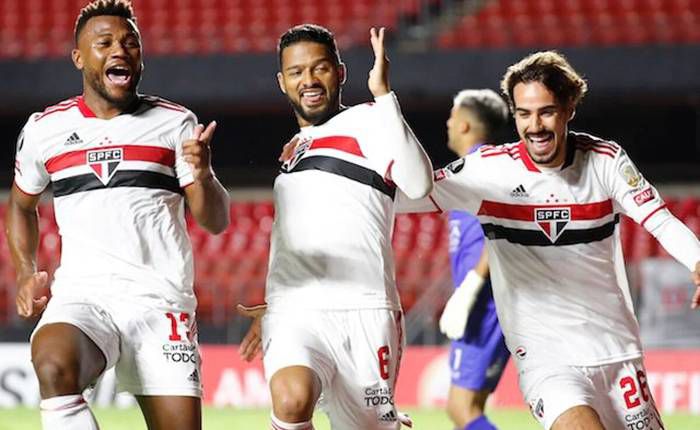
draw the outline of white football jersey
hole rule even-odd
[[[467,210],[479,218],[487,238],[493,288],[499,320],[509,348],[521,370],[533,365],[556,364],[590,366],[635,358],[641,355],[639,329],[632,307],[619,237],[620,214],[626,214],[648,229],[655,223],[670,215],[656,189],[645,180],[619,145],[584,134],[569,133],[567,159],[560,169],[539,169],[531,159],[523,143],[484,147],[436,172],[434,190],[429,199],[411,201],[400,195],[398,202],[400,212],[434,210]]]
[[[113,293],[138,296],[159,297],[185,305],[194,305],[192,254],[185,223],[183,189],[193,181],[189,165],[182,159],[182,143],[192,135],[196,120],[194,114],[183,107],[153,96],[140,96],[140,103],[134,111],[106,120],[97,118],[80,97],[72,98],[31,116],[18,139],[15,169],[15,185],[27,194],[39,194],[51,183],[54,199],[54,210],[61,240],[61,259],[52,288],[54,294],[62,292]]]
[[[274,185],[275,220],[272,231],[269,269],[266,288],[266,300],[270,312],[285,308],[342,309],[375,308],[401,309],[395,283],[391,237],[393,229],[395,186],[390,180],[394,162],[401,147],[396,141],[407,142],[420,148],[416,139],[396,131],[405,129],[394,94],[377,98],[375,103],[364,104],[345,109],[321,125],[302,128],[297,135],[300,139],[293,158],[284,163]]]

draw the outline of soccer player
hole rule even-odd
[[[484,414],[486,400],[496,387],[501,377],[510,354],[505,344],[496,313],[488,272],[488,261],[484,249],[484,234],[478,219],[464,211],[454,210],[449,212],[449,247],[453,278],[457,287],[447,303],[439,320],[440,329],[448,338],[452,339],[449,357],[451,384],[447,401],[447,412],[456,428],[469,430],[496,429]],[[456,95],[447,124],[448,147],[460,157],[476,152],[485,143],[492,142],[497,132],[508,122],[508,106],[495,91],[486,89],[476,90],[463,90]]]
[[[436,172],[437,181],[430,197],[413,202],[400,195],[398,201],[401,212],[464,209],[478,217],[485,232],[497,314],[508,346],[518,367],[520,388],[535,418],[545,429],[663,429],[663,425],[652,398],[642,360],[642,349],[624,268],[618,230],[620,213],[628,215],[654,235],[668,252],[693,272],[694,283],[700,286],[700,244],[694,234],[669,212],[655,188],[643,177],[619,144],[582,133],[568,131],[568,125],[588,86],[560,53],[550,51],[534,53],[508,68],[501,86],[510,104],[521,141],[501,146],[486,146]],[[692,299],[693,308],[700,304],[700,287]]]
[[[95,0],[82,9],[76,22],[73,64],[83,75],[83,94],[31,115],[18,140],[14,183],[8,205],[6,227],[19,288],[16,303],[19,316],[32,317],[43,314],[31,337],[31,356],[40,387],[42,428],[49,430],[87,430],[99,428],[81,393],[107,369],[115,366],[120,388],[135,394],[149,429],[201,429],[201,377],[195,318],[196,301],[192,285],[192,255],[184,217],[185,199],[196,221],[211,233],[222,232],[229,223],[229,195],[215,177],[210,162],[210,145],[215,122],[204,129],[188,109],[160,98],[136,93],[143,68],[140,36],[131,4],[125,0]],[[61,261],[51,288],[52,298],[48,301],[41,291],[48,284],[47,273],[37,270],[36,255],[39,237],[37,207],[40,195],[50,183],[52,187],[56,219],[62,240]]]
[[[331,32],[320,26],[306,24],[291,28],[280,37],[278,84],[293,108],[300,130],[289,146],[295,152],[284,163],[274,185],[275,220],[272,232],[269,272],[266,289],[267,310],[262,321],[263,362],[272,397],[272,428],[279,430],[312,430],[312,414],[318,401],[328,415],[333,428],[340,430],[398,429],[400,420],[394,406],[394,388],[404,342],[402,314],[395,283],[391,243],[396,187],[416,199],[427,195],[432,188],[432,168],[429,159],[403,119],[396,97],[390,88],[383,43],[384,29],[370,31],[375,61],[367,82],[375,102],[349,107],[341,106],[340,93],[347,74]]]

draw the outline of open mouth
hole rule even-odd
[[[301,98],[304,105],[309,106],[317,106],[323,103],[323,99],[324,91],[319,88],[313,88],[311,89],[303,90],[301,93]]]
[[[128,67],[124,66],[114,66],[107,69],[106,74],[107,78],[109,82],[115,85],[124,87],[128,86],[131,81],[132,75],[131,71]]]
[[[544,132],[546,133],[528,134],[527,138],[537,152],[546,151],[550,148],[550,144],[553,144],[554,138],[554,134],[550,132]]]

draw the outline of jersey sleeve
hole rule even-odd
[[[426,197],[418,199],[411,199],[403,193],[397,193],[396,212],[401,213],[426,212],[441,212],[451,210],[462,210],[475,215],[482,201],[478,194],[476,183],[478,174],[474,168],[478,165],[480,154],[474,153],[451,163],[444,168],[435,171],[433,175],[434,185],[432,192]]]
[[[14,181],[19,189],[28,194],[36,195],[41,193],[50,182],[50,176],[46,169],[45,164],[40,149],[40,143],[35,136],[36,134],[32,126],[32,120],[30,119],[22,130],[17,140],[14,173],[15,171]]]
[[[366,149],[375,169],[388,181],[392,182],[407,195],[416,198],[424,196],[432,189],[432,165],[423,148],[404,118],[395,94],[392,92],[375,98],[375,102],[367,111],[367,126],[364,134],[367,142],[371,142]]]
[[[666,205],[658,192],[641,174],[624,150],[620,149],[604,175],[610,195],[622,212],[643,226],[649,217]]]
[[[186,115],[183,117],[176,130],[173,143],[176,155],[174,170],[180,186],[183,188],[194,182],[190,165],[183,159],[183,145],[185,141],[192,138],[196,124],[197,126],[197,118],[193,113],[188,111]]]

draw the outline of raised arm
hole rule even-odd
[[[384,27],[377,30],[373,27],[370,31],[370,39],[375,58],[373,68],[369,71],[368,87],[375,98],[376,106],[382,122],[382,132],[385,137],[385,144],[388,145],[394,160],[387,173],[388,178],[402,191],[410,198],[417,199],[429,194],[433,186],[432,177],[432,165],[423,148],[404,119],[395,94],[391,92],[388,73],[389,65],[384,46]]]
[[[17,314],[25,318],[37,316],[42,313],[49,299],[45,296],[41,295],[42,289],[46,287],[48,282],[48,274],[44,272],[37,272],[36,258],[39,241],[38,212],[37,208],[39,200],[39,195],[32,195],[22,192],[17,186],[13,184],[7,208],[5,223],[5,232],[11,256],[15,269],[18,288],[16,299]]]
[[[211,143],[214,131],[216,127],[216,122],[211,122],[206,129],[200,123],[195,127],[193,137],[183,143],[183,157],[192,169],[193,182],[185,188],[186,199],[191,212],[198,224],[211,233],[217,234],[225,230],[230,222],[229,213],[230,199],[228,193],[214,174],[211,164]]]

